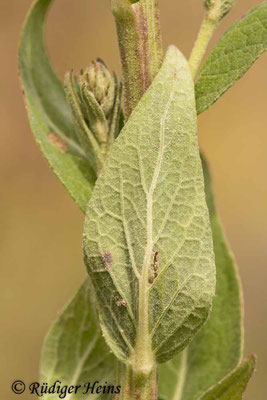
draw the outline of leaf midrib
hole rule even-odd
[[[172,85],[172,89],[163,115],[160,122],[160,139],[158,155],[153,176],[149,190],[147,194],[147,242],[141,276],[139,280],[139,285],[140,289],[139,294],[139,316],[137,336],[137,346],[141,343],[140,350],[147,352],[149,347],[151,350],[151,338],[149,334],[148,297],[149,288],[148,283],[149,269],[152,255],[153,247],[153,196],[156,188],[164,154],[165,142],[165,125],[169,109],[174,96],[174,92],[176,77],[174,77],[174,81]]]

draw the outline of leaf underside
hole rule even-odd
[[[208,322],[196,337],[192,344],[183,353],[167,363],[163,364],[159,367],[159,398],[163,400],[196,399],[208,389],[222,379],[237,366],[242,353],[242,328],[239,283],[231,256],[224,239],[222,230],[218,222],[214,206],[211,183],[206,164],[203,159],[203,165],[205,180],[205,188],[213,232],[217,272],[217,290],[212,313]],[[92,344],[92,338],[95,334],[89,335],[85,332],[83,343],[83,348],[90,348],[95,357],[89,356],[85,362],[80,361],[85,358],[83,352],[75,352],[72,342],[75,337],[75,346],[81,346],[77,341],[78,333],[82,331],[84,324],[93,327],[95,323],[95,306],[91,296],[91,289],[88,279],[83,285],[73,300],[51,330],[46,340],[44,348],[41,367],[43,380],[54,381],[67,375],[67,381],[70,385],[70,376],[74,376],[74,370],[80,365],[80,376],[85,376],[90,372],[90,376],[98,376],[100,372],[105,380],[109,379],[109,371],[115,369],[115,358],[110,353],[101,336],[97,341],[98,345]],[[73,359],[72,349],[75,353],[76,363],[68,365],[68,359]],[[104,359],[106,364],[101,365]],[[88,315],[88,321],[84,316]],[[97,366],[101,366],[101,371]],[[69,328],[71,332],[69,337]]]
[[[43,38],[43,29],[47,12],[53,0],[37,0],[33,5],[26,20],[21,39],[19,49],[19,68],[21,80],[25,97],[25,102],[32,130],[39,145],[45,157],[56,174],[80,208],[84,211],[91,193],[96,178],[91,166],[85,158],[84,153],[78,143],[70,109],[66,101],[64,90],[62,85],[52,70],[46,51]]]
[[[116,356],[123,360],[127,358],[135,346],[137,324],[141,321],[148,324],[148,332],[157,362],[166,361],[187,345],[208,317],[214,292],[215,278],[213,248],[207,206],[205,200],[203,176],[196,135],[196,118],[193,83],[187,62],[175,47],[170,47],[161,70],[133,113],[115,143],[96,185],[87,209],[84,236],[85,261],[95,289],[104,333],[107,341]]]
[[[46,338],[43,349],[41,361],[41,382],[48,382],[48,386],[53,385],[57,380],[61,381],[62,386],[79,385],[83,388],[85,383],[89,381],[93,384],[95,381],[99,381],[99,385],[104,385],[106,381],[110,385],[114,384],[114,358],[104,341],[100,330],[95,308],[95,304],[92,292],[92,286],[88,277],[72,301],[65,309],[50,330]],[[75,393],[68,395],[68,400],[80,400],[85,398],[86,396],[82,394],[83,390],[79,390]],[[44,394],[44,400],[58,399],[58,394]],[[100,399],[102,395],[90,394],[89,398],[96,399]],[[110,398],[106,394],[105,399]]]
[[[215,209],[210,177],[206,162],[202,158],[205,181],[205,189],[207,202],[209,209],[214,246],[216,266],[216,295],[213,304],[212,313],[207,323],[184,352],[159,368],[159,391],[160,399],[172,400],[195,400],[208,389],[222,379],[238,365],[242,356],[243,344],[242,297],[240,284],[233,258],[228,248],[224,237],[222,228]]]
[[[242,19],[231,27],[220,40],[209,56],[201,69],[195,86],[196,94],[197,113],[199,114],[206,110],[214,103],[239,79],[244,75],[253,64],[267,48],[267,2],[265,1],[250,12]]]

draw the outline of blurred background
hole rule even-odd
[[[14,379],[21,379],[28,383],[38,379],[39,356],[44,336],[53,320],[64,305],[73,295],[85,276],[85,270],[82,259],[81,240],[83,225],[83,215],[68,196],[43,159],[30,131],[18,81],[17,66],[17,47],[22,24],[32,0],[0,0],[0,45],[1,63],[0,86],[0,159],[1,167],[0,251],[1,277],[0,286],[1,300],[0,304],[1,326],[0,353],[1,398],[7,400],[16,398],[9,388]],[[253,352],[258,355],[257,371],[248,388],[245,399],[262,400],[267,398],[266,382],[267,366],[267,292],[266,288],[267,276],[267,116],[266,112],[267,98],[267,57],[265,54],[245,76],[210,109],[199,117],[199,132],[200,144],[211,165],[218,208],[230,243],[237,259],[243,284],[245,301],[245,354]],[[61,78],[67,70],[73,68],[77,71],[99,55],[105,60],[109,67],[119,73],[120,69],[115,29],[108,0],[57,0],[51,10],[47,26],[47,43],[54,67]],[[162,0],[161,22],[165,46],[171,43],[176,45],[188,56],[196,37],[203,14],[202,0]],[[249,9],[259,4],[261,0],[241,0],[217,31],[211,44],[210,49],[226,29]],[[21,395],[20,400],[26,400],[27,396]]]

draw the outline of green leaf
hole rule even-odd
[[[222,96],[236,81],[242,77],[259,57],[267,48],[267,3],[266,1],[251,11],[241,20],[233,25],[220,40],[205,62],[201,70],[195,86],[196,94],[197,110],[198,114],[206,110]]]
[[[63,86],[54,73],[50,65],[43,39],[43,28],[47,12],[52,0],[37,0],[34,3],[28,15],[23,31],[19,48],[19,70],[25,96],[25,102],[28,113],[29,120],[37,142],[46,158],[54,171],[78,205],[84,210],[89,199],[95,180],[95,175],[91,167],[78,143],[70,109],[66,100]]]
[[[136,346],[152,352],[158,362],[166,362],[189,343],[208,317],[215,289],[215,267],[209,217],[205,199],[203,176],[197,141],[194,90],[191,74],[186,60],[175,47],[170,47],[161,70],[131,116],[115,143],[96,185],[87,209],[84,236],[85,262],[95,288],[102,327],[107,341],[118,358],[125,360]]]
[[[236,367],[242,358],[243,344],[242,297],[240,283],[235,264],[224,237],[222,228],[215,209],[210,177],[206,162],[202,158],[205,181],[206,198],[209,209],[214,245],[217,281],[215,297],[211,317],[191,344],[181,355],[161,366],[159,370],[159,391],[161,399],[176,400],[180,399],[187,400],[195,400],[208,389],[215,384]]]
[[[237,368],[235,370],[219,383],[202,396],[199,400],[242,400],[242,396],[246,389],[248,383],[255,369],[255,358],[253,355],[248,358]]]
[[[41,365],[41,382],[47,382],[49,386],[54,384],[58,379],[62,385],[81,385],[82,389],[78,389],[77,393],[69,394],[67,399],[84,399],[86,396],[82,394],[85,389],[84,384],[89,381],[93,384],[96,381],[100,381],[99,385],[107,383],[111,385],[115,385],[114,378],[114,358],[112,354],[105,343],[100,330],[95,308],[95,302],[92,296],[92,287],[88,277],[74,298],[65,309],[51,329],[46,338],[42,354]],[[44,400],[59,399],[58,395],[48,394],[44,394]],[[93,399],[101,398],[100,394],[88,396]]]

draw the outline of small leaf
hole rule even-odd
[[[267,48],[267,3],[266,1],[251,11],[241,20],[233,25],[220,40],[205,62],[201,70],[195,86],[196,92],[197,112],[199,114],[207,109],[221,97],[236,81],[242,77],[259,57]]]
[[[125,361],[136,345],[141,342],[146,352],[150,347],[158,362],[164,362],[172,357],[189,343],[208,317],[215,288],[215,267],[209,217],[205,200],[204,185],[196,133],[196,116],[193,84],[190,69],[185,59],[175,47],[170,47],[160,72],[134,111],[115,143],[96,185],[87,209],[84,236],[85,261],[96,292],[102,327],[107,341],[117,357]]]
[[[207,164],[202,158],[205,181],[205,189],[207,202],[209,209],[214,245],[217,281],[216,288],[216,294],[211,315],[208,321],[190,345],[183,353],[159,368],[159,393],[162,400],[176,400],[181,398],[185,400],[195,400],[208,389],[222,379],[238,365],[242,356],[243,344],[242,297],[239,279],[234,261],[224,237],[222,228],[215,209],[210,177]]]
[[[199,400],[242,400],[243,394],[245,391],[248,383],[255,369],[255,356],[250,356],[238,367],[230,374],[224,379],[203,395]]]
[[[114,358],[112,354],[105,343],[100,330],[95,310],[95,304],[92,295],[92,287],[88,277],[72,301],[65,309],[51,329],[46,338],[42,354],[41,365],[41,382],[48,382],[48,386],[53,385],[58,379],[61,383],[61,386],[79,385],[83,388],[85,383],[90,381],[92,385],[95,381],[99,381],[99,385],[107,383],[114,386]],[[82,394],[85,389],[83,390],[78,390],[77,393],[69,394],[67,399],[84,399],[86,396]],[[51,400],[59,397],[52,394],[44,394],[44,400]],[[96,395],[91,397],[96,399],[101,397],[101,395]]]
[[[81,145],[84,150],[89,161],[96,173],[99,173],[103,165],[103,158],[100,147],[94,135],[88,126],[86,122],[85,116],[83,114],[81,106],[79,99],[81,94],[74,88],[77,86],[76,79],[73,78],[72,72],[66,73],[65,82],[65,88],[66,96],[70,105],[77,127],[79,131],[79,140]],[[94,99],[97,108],[100,108]],[[103,111],[101,110],[101,111],[103,115]]]
[[[40,0],[35,1],[28,15],[23,31],[19,48],[19,70],[25,96],[25,102],[31,126],[36,140],[45,156],[55,173],[82,210],[84,210],[88,201],[96,178],[94,173],[91,167],[78,143],[71,112],[66,100],[63,87],[51,68],[44,44],[43,35],[43,28],[47,12],[52,0]]]

